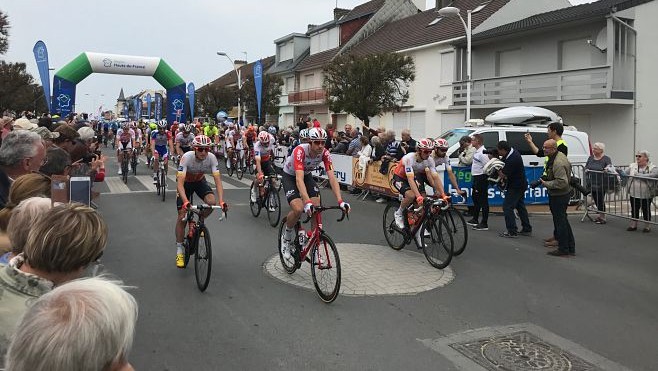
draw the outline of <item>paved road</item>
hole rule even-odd
[[[552,369],[574,369],[574,355],[591,366],[611,370],[621,365],[634,370],[657,370],[658,301],[657,238],[658,231],[648,234],[625,232],[625,223],[614,219],[604,226],[572,220],[577,241],[576,258],[547,257],[540,239],[552,230],[550,216],[532,216],[536,236],[511,240],[496,237],[505,224],[500,215],[490,219],[490,232],[472,232],[466,252],[451,263],[453,279],[442,287],[415,294],[374,296],[343,295],[330,305],[322,303],[313,291],[275,279],[264,266],[276,252],[276,230],[268,226],[266,217],[253,218],[248,210],[246,184],[223,178],[236,188],[226,190],[226,199],[232,206],[227,222],[209,221],[215,258],[209,290],[201,294],[196,288],[193,269],[179,270],[174,267],[174,196],[163,203],[151,192],[114,192],[103,194],[98,204],[110,227],[110,241],[103,261],[108,270],[130,284],[141,308],[131,360],[138,370],[284,369],[289,370],[328,369],[366,370],[433,369],[443,370],[476,369],[464,356],[477,345],[477,336],[489,337],[521,329],[541,338],[525,348],[528,354],[544,342],[571,352],[557,361],[549,354],[543,358]],[[350,221],[341,223],[325,217],[325,228],[339,244],[380,245],[381,254],[396,253],[402,262],[412,260],[426,265],[423,256],[412,249],[398,254],[387,247],[380,228],[383,205],[346,196],[354,208]],[[371,274],[397,277],[399,271],[387,261],[386,265],[368,264]],[[444,347],[454,339],[472,339],[471,343]],[[490,342],[481,353],[492,359]],[[573,368],[560,368],[567,358]],[[399,281],[409,283],[409,278],[400,276]],[[142,163],[139,174],[147,175]],[[129,185],[142,183],[130,178]],[[377,261],[374,253],[370,262]]]

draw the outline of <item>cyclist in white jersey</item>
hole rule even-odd
[[[178,132],[175,137],[175,144],[177,153],[180,157],[185,153],[192,150],[192,143],[195,137],[193,132],[195,129],[193,124],[186,124],[180,126]]]
[[[464,197],[466,196],[467,192],[460,189],[455,175],[450,164],[449,159],[447,155],[447,151],[449,147],[447,140],[440,138],[436,138],[434,141],[434,149],[433,158],[436,166],[444,165],[450,181],[453,187],[457,193]]]
[[[186,152],[180,159],[177,176],[177,203],[178,215],[175,228],[176,240],[176,266],[180,268],[184,268],[183,240],[184,236],[185,221],[183,220],[190,204],[190,199],[195,192],[203,201],[205,204],[212,205],[216,204],[226,210],[227,206],[223,198],[223,190],[220,173],[218,169],[218,162],[214,154],[210,153],[211,140],[206,135],[197,135],[192,142],[193,151]],[[212,174],[217,192],[216,197],[205,178],[206,173]],[[203,211],[203,214],[206,218],[212,211],[212,209]]]
[[[254,142],[254,157],[257,173],[257,178],[253,182],[259,186],[251,186],[251,202],[257,202],[258,192],[263,195],[263,182],[264,176],[275,175],[271,160],[275,145],[275,140],[272,135],[264,131],[263,131],[258,134],[258,140]]]
[[[293,151],[284,164],[282,177],[283,187],[291,209],[288,213],[282,239],[282,252],[285,259],[290,259],[291,255],[290,247],[293,236],[294,227],[303,212],[312,215],[314,206],[319,205],[319,190],[311,175],[311,171],[315,170],[323,162],[329,183],[339,205],[345,212],[349,212],[350,205],[343,201],[338,183],[335,177],[330,154],[324,146],[327,136],[327,132],[320,128],[311,128],[309,132],[309,143],[299,144]]]
[[[123,158],[123,150],[130,150],[127,155],[132,156],[132,151],[135,147],[135,142],[136,136],[135,132],[131,129],[130,130],[127,122],[123,122],[115,137],[116,142],[117,154],[117,159],[119,167],[118,174],[122,175],[121,165]],[[132,165],[129,160],[128,171],[132,171]]]

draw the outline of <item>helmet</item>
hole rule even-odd
[[[485,164],[483,168],[484,173],[488,176],[488,181],[494,183],[498,183],[499,185],[503,185],[503,179],[500,177],[499,172],[505,165],[504,162],[496,158],[494,158]]]
[[[434,147],[434,143],[432,139],[424,138],[422,139],[420,139],[417,144],[417,149],[422,150],[432,150]]]
[[[193,131],[195,127],[194,126],[193,124],[184,124],[186,125],[182,125],[183,129],[183,131],[188,132],[189,132]]]
[[[205,123],[212,127],[217,125],[216,124],[214,121],[211,120],[208,122]]]
[[[167,125],[167,124],[166,120],[162,120],[160,121],[159,121],[157,125],[158,127],[159,128],[166,129]]]
[[[129,127],[128,124],[128,122],[122,122],[121,124],[121,128],[126,129]]]
[[[327,134],[325,130],[321,128],[312,128],[308,130],[308,136],[311,141],[326,141],[327,137]]]
[[[130,122],[129,127],[131,128],[135,128],[135,122]]]
[[[301,129],[299,133],[300,138],[305,139],[309,138],[309,129]]]
[[[231,128],[235,127],[235,125],[233,121],[229,121],[227,120],[228,127]]]
[[[216,119],[221,122],[224,120],[228,117],[226,112],[224,111],[219,111],[216,115]]]
[[[258,134],[258,140],[262,143],[267,144],[265,143],[269,143],[270,139],[270,134],[264,131]]]
[[[435,148],[447,150],[449,147],[448,141],[442,138],[438,138],[434,140],[434,146]]]
[[[199,147],[207,147],[211,145],[211,141],[210,138],[204,135],[196,135],[192,142],[192,146]]]

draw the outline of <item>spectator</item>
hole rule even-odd
[[[360,138],[355,130],[351,130],[351,139],[349,143],[348,148],[345,154],[350,156],[357,157],[358,157],[358,152],[360,151],[362,147],[361,143]],[[350,138],[349,136],[348,139]]]
[[[564,256],[575,255],[575,239],[568,219],[567,210],[571,194],[570,178],[571,174],[571,166],[565,154],[559,151],[555,140],[550,139],[545,141],[542,149],[548,158],[545,168],[545,174],[540,179],[540,181],[548,191],[549,197],[549,206],[553,219],[556,240],[558,244],[555,250],[548,252],[548,255],[557,256]]]
[[[21,201],[31,197],[50,197],[51,193],[51,182],[49,177],[38,173],[30,173],[17,178],[11,185],[8,195],[8,200],[4,208],[0,212],[0,232],[5,233],[7,229],[7,225],[9,221],[12,211]]]
[[[480,134],[475,134],[472,139],[472,144],[475,149],[471,168],[472,180],[473,178],[472,188],[473,210],[472,219],[467,222],[469,225],[473,225],[473,230],[488,230],[488,216],[489,212],[488,195],[488,185],[487,176],[484,172],[484,166],[489,161],[489,157],[484,153],[483,138]],[[482,212],[482,218],[479,220],[480,212]]]
[[[42,213],[51,208],[52,199],[38,196],[28,198],[20,202],[12,211],[7,227],[7,243],[10,247],[10,251],[0,257],[0,264],[6,265],[14,257],[23,252],[26,241],[30,231],[35,224],[36,220]]]
[[[379,135],[376,135],[371,138],[371,144],[373,148],[372,158],[376,161],[381,160],[381,158],[385,155],[386,151],[386,146],[384,142],[383,135],[383,134]]]
[[[506,184],[505,196],[503,202],[503,209],[506,226],[506,231],[500,234],[501,237],[515,238],[519,234],[529,236],[532,231],[527,211],[524,202],[525,191],[528,185],[523,160],[519,151],[511,147],[507,141],[499,141],[497,145],[498,151],[502,158],[505,165],[500,171],[501,172]],[[516,219],[513,211],[516,210],[522,225],[522,230],[517,233]]]
[[[317,118],[314,118],[312,122],[312,127],[317,128],[321,128],[321,124]]]
[[[56,288],[35,301],[19,324],[19,330],[12,342],[7,355],[7,370],[20,371],[125,371],[134,370],[127,359],[132,346],[138,312],[138,306],[133,296],[126,292],[120,281],[112,281],[104,277],[95,277],[73,281]]]
[[[20,176],[37,170],[47,162],[47,160],[45,148],[39,135],[33,132],[24,130],[16,130],[11,133],[4,139],[0,149],[0,209],[4,208],[7,201],[10,186],[13,181]]]
[[[325,143],[325,147],[328,151],[332,148],[332,141],[335,132],[334,125],[330,123],[327,123],[325,129],[327,133],[327,139]]]
[[[364,135],[359,137],[361,145],[361,149],[357,154],[359,159],[358,164],[358,170],[361,175],[361,179],[364,179],[367,167],[367,165],[371,162],[371,158],[373,151],[373,147],[369,143],[368,138]]]
[[[13,125],[13,129],[16,130],[32,130],[38,127],[38,125],[34,124],[28,119],[24,117],[23,117],[14,121]]]
[[[475,152],[475,149],[472,145],[472,139],[470,136],[466,135],[460,138],[459,142],[460,146],[458,150],[458,160],[459,158],[458,166],[471,166],[473,161],[473,156]]]
[[[632,176],[628,183],[628,192],[630,197],[631,215],[634,219],[639,219],[640,210],[642,210],[643,220],[647,221],[651,220],[650,206],[653,198],[652,190],[658,186],[658,180],[652,179],[641,179],[641,177],[658,178],[658,167],[651,163],[649,151],[641,150],[635,155],[636,161],[630,164],[627,175]],[[632,220],[627,230],[630,231],[637,231],[637,220]],[[645,222],[644,233],[650,232],[649,224]]]
[[[399,142],[395,140],[395,132],[392,130],[388,130],[382,135],[386,144],[385,154],[381,158],[381,164],[379,172],[384,175],[388,175],[389,171],[389,163],[397,161],[401,159],[403,155]],[[381,203],[386,202],[386,198],[382,197],[376,199],[376,202]]]
[[[55,146],[54,145],[53,140],[59,137],[59,133],[55,132],[52,132],[45,127],[40,126],[36,128],[32,130],[32,131],[36,133],[41,137],[44,142],[46,149],[48,149]]]
[[[107,242],[107,226],[99,214],[89,207],[76,203],[56,205],[43,213],[34,224],[25,243],[24,252],[13,258],[8,265],[0,267],[0,308],[3,308],[3,314],[0,318],[0,354],[4,354],[7,346],[7,341],[14,332],[19,320],[26,310],[28,303],[49,291],[54,287],[82,276],[85,269],[100,258]]]
[[[68,125],[64,124],[65,125],[60,125],[54,130],[59,133],[59,137],[53,140],[56,145],[70,153],[71,153],[75,145],[75,141],[80,135],[75,129]]]
[[[39,119],[38,124],[39,127],[44,127],[50,131],[52,130],[52,120],[48,113]]]
[[[48,162],[39,168],[39,172],[43,174],[48,176],[57,175],[68,175],[71,165],[72,164],[70,154],[61,148],[56,146],[47,149],[47,154]]]
[[[348,138],[344,132],[338,132],[338,139],[336,144],[330,151],[331,153],[340,154],[345,154],[348,148],[349,142]]]
[[[612,162],[610,158],[604,154],[605,146],[603,143],[597,142],[592,147],[592,154],[588,159],[585,166],[585,170],[597,171],[593,173],[587,172],[586,171],[588,188],[591,190],[592,197],[596,205],[599,212],[598,216],[595,220],[595,224],[606,224],[605,211],[605,205],[604,198],[608,187],[607,180],[608,178],[602,173],[612,166]]]
[[[408,153],[417,151],[416,150],[416,142],[415,140],[411,138],[410,131],[407,129],[403,129],[401,132],[401,142],[400,142],[403,155],[405,155]]]

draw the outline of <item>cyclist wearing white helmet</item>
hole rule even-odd
[[[129,122],[123,122],[115,137],[117,152],[117,159],[119,167],[118,174],[122,175],[121,165],[123,158],[125,150],[128,155],[132,157],[132,150],[136,147],[135,143],[136,139],[136,134],[134,130],[129,128]],[[130,160],[128,163],[128,171],[132,171],[132,165]]]
[[[168,163],[168,158],[170,154],[174,154],[173,136],[170,131],[167,130],[167,123],[166,122],[158,122],[158,131],[153,131],[150,135],[150,148],[154,158],[153,175],[153,183],[157,185],[157,170],[159,167],[159,160],[162,159],[167,167]]]
[[[309,138],[309,130],[311,129],[303,129],[299,131],[300,143],[307,143],[310,141]]]
[[[225,140],[227,151],[227,163],[226,161],[227,168],[231,168],[231,163],[230,158],[235,150],[237,157],[237,161],[240,167],[244,166],[243,161],[244,163],[244,147],[243,138],[244,134],[240,127],[236,125],[231,119],[227,119],[228,129],[225,136]]]
[[[228,117],[227,113],[224,111],[219,111],[216,115],[216,119],[219,124],[222,126]]]
[[[252,183],[251,190],[251,202],[257,202],[258,192],[259,190],[261,195],[263,194],[263,182],[264,176],[274,175],[275,173],[270,160],[275,148],[275,139],[272,135],[265,131],[261,131],[258,135],[258,139],[254,144],[254,158],[256,166],[257,176],[256,180]]]
[[[416,152],[411,152],[403,156],[395,168],[393,178],[393,185],[404,197],[399,208],[394,215],[396,224],[400,229],[404,228],[403,210],[405,209],[415,200],[418,205],[423,205],[423,196],[425,184],[429,184],[434,190],[434,194],[446,197],[433,159],[431,156],[434,146],[434,141],[430,138],[424,138],[417,141]],[[417,245],[422,247],[420,236],[420,228],[416,235]]]
[[[335,177],[330,152],[324,147],[327,137],[327,132],[321,128],[311,128],[308,132],[309,143],[304,143],[297,146],[286,160],[283,167],[282,181],[286,196],[291,208],[287,216],[286,223],[281,241],[284,258],[290,260],[294,227],[303,212],[312,215],[313,207],[319,205],[319,190],[310,173],[323,163],[329,183],[339,205],[344,211],[349,212],[349,204],[343,201],[338,183]]]
[[[460,189],[455,175],[452,169],[449,159],[447,155],[447,151],[449,147],[447,140],[439,137],[434,140],[434,151],[433,158],[436,166],[445,165],[446,172],[447,172],[451,183],[455,191],[462,196],[466,196],[467,192]]]
[[[181,130],[176,134],[175,139],[176,153],[180,156],[187,152],[191,151],[192,142],[195,137],[195,128],[193,124],[184,124],[180,126]]]
[[[193,150],[185,153],[180,160],[177,175],[177,203],[178,215],[175,228],[176,240],[176,266],[180,269],[185,267],[183,247],[182,242],[183,242],[185,223],[184,219],[192,197],[194,193],[208,205],[217,205],[226,210],[227,206],[223,198],[223,190],[220,172],[219,172],[217,159],[214,154],[210,153],[211,140],[206,135],[196,135],[191,143]],[[208,173],[212,174],[217,192],[216,196],[204,177]],[[212,211],[212,209],[201,212],[207,217]]]

